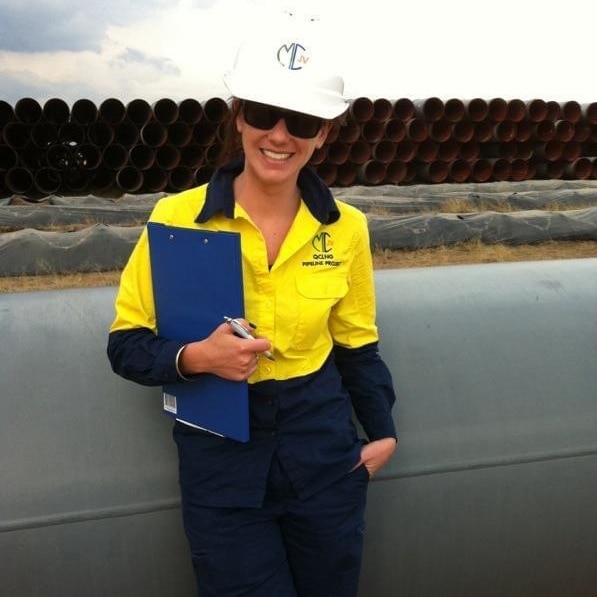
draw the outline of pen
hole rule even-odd
[[[247,339],[254,340],[255,338],[251,333],[239,320],[225,316],[224,315],[224,320],[230,325],[234,332],[234,333],[243,338]],[[262,352],[267,358],[271,360],[275,360],[273,354],[268,350]]]

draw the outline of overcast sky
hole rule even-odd
[[[554,5],[543,0],[423,0],[418,2],[398,0],[301,0],[301,9],[319,16],[345,79],[347,97],[357,96],[422,99],[433,96],[465,99],[494,97],[589,102],[597,101],[597,78],[594,73],[597,12],[597,0],[569,0]],[[264,21],[274,8],[288,5],[282,0],[107,0],[86,2],[79,0],[0,0],[0,98],[13,104],[22,97],[32,97],[41,102],[57,96],[71,103],[82,97],[98,102],[110,96],[126,101],[139,97],[152,101],[166,97],[179,101],[190,96],[201,100],[228,95],[221,81],[222,73],[231,66],[239,39],[254,20]]]

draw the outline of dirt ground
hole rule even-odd
[[[435,248],[414,250],[377,250],[373,252],[374,265],[376,269],[441,266],[460,264],[491,263],[502,262],[586,258],[597,258],[597,241],[553,241],[534,245],[511,246],[501,245],[485,245],[479,242],[473,242]],[[81,287],[117,286],[121,271],[108,271],[110,272],[77,273],[61,275],[9,277],[0,278],[0,292],[11,292],[53,290]]]

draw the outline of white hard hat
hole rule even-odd
[[[267,31],[254,31],[254,35],[240,44],[232,70],[224,74],[224,83],[232,95],[239,98],[275,106],[327,119],[332,119],[342,114],[348,108],[348,101],[343,97],[344,85],[342,77],[331,74],[331,67],[318,34],[316,21],[300,20],[291,14],[276,24],[268,23]]]

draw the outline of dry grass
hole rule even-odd
[[[428,206],[421,205],[415,209],[402,211],[398,214],[395,213],[390,209],[380,205],[377,205],[369,209],[367,213],[384,216],[385,215],[416,216],[434,213],[451,214],[465,214],[486,212],[509,213],[519,212],[524,210],[506,201],[474,201],[465,197],[452,197],[442,202],[440,210],[435,206],[430,205]],[[577,203],[564,204],[554,203],[540,206],[541,211],[553,212],[558,211],[570,211],[583,209],[593,206],[593,204],[581,201]]]
[[[532,245],[513,246],[499,245],[486,245],[476,241],[449,246],[414,250],[374,250],[374,265],[376,269],[440,266],[448,265],[560,259],[591,258],[597,257],[597,241],[554,241]],[[24,276],[0,278],[0,292],[11,292],[53,290],[83,287],[114,286],[118,285],[121,271],[78,273],[59,275]]]
[[[530,245],[523,245],[515,246],[499,244],[489,245],[484,244],[479,241],[471,241],[449,246],[444,246],[426,249],[388,251],[390,250],[378,250],[374,252],[374,262],[376,269],[408,267],[422,267],[465,264],[507,262],[563,259],[590,258],[597,257],[597,241],[552,241]]]
[[[68,288],[94,287],[105,286],[114,286],[118,285],[121,271],[116,271],[83,273],[73,273],[58,275],[54,274],[48,275],[5,277],[0,277],[0,293],[67,289]]]
[[[441,203],[441,213],[464,213],[488,211],[510,212],[515,211],[514,207],[506,202],[501,203],[477,202],[476,203],[467,198],[451,198]]]
[[[505,213],[511,213],[523,210],[505,201],[493,200],[495,201],[473,201],[465,197],[462,198],[454,197],[442,202],[441,209],[441,213],[475,213],[487,211]],[[555,202],[550,204],[542,205],[539,209],[546,211],[566,211],[582,209],[593,205],[579,200],[577,204],[562,204]],[[429,211],[438,211],[433,209]]]

